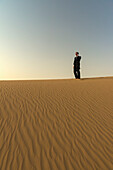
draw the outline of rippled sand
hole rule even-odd
[[[71,170],[88,170],[93,169],[100,170],[104,170],[108,169],[113,170],[113,77],[109,78],[88,79],[76,80],[56,80],[34,81],[0,81],[0,170]]]

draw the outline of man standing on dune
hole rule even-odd
[[[79,52],[76,52],[75,55],[77,56],[75,56],[73,65],[75,78],[78,79],[80,79],[80,64],[81,56],[79,56]]]

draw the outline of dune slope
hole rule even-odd
[[[79,170],[86,169],[84,170],[95,169],[113,169],[113,78],[96,79],[70,80],[56,80],[34,81],[0,81],[0,170]]]

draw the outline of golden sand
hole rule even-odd
[[[89,170],[93,169],[100,170],[104,170],[108,169],[113,170],[113,77],[109,78],[88,79],[76,80],[72,79],[68,80],[56,80],[34,81],[0,81],[0,170]]]

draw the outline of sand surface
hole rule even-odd
[[[35,81],[0,81],[0,170],[83,170],[81,169],[88,170],[94,169],[99,170],[113,170],[113,77],[109,78],[88,79],[76,80],[57,80]]]

